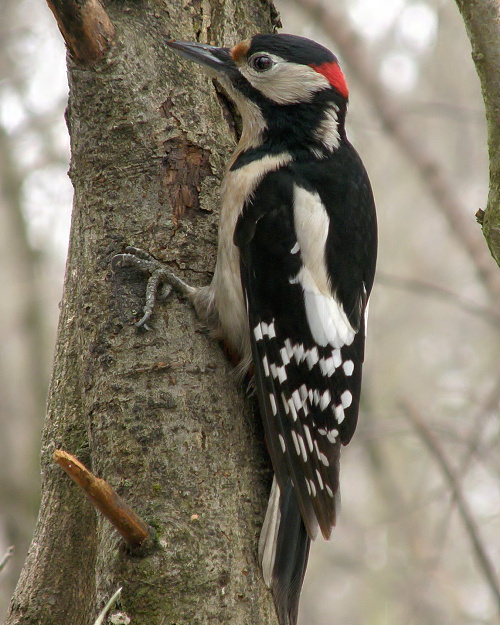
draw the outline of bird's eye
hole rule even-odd
[[[257,55],[252,57],[249,61],[250,66],[255,70],[259,72],[264,72],[270,69],[273,65],[273,60],[269,56],[265,55]]]

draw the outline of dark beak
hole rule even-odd
[[[172,48],[180,55],[190,60],[198,63],[217,72],[230,73],[238,68],[231,57],[229,48],[221,48],[210,46],[205,44],[177,41],[166,41],[166,44]]]

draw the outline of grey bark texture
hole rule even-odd
[[[7,625],[90,625],[116,588],[123,586],[121,609],[134,625],[276,624],[275,610],[257,565],[256,550],[269,484],[269,470],[258,422],[218,345],[207,336],[187,303],[173,296],[155,315],[150,332],[139,332],[132,323],[139,317],[145,294],[144,275],[111,272],[110,259],[130,244],[150,251],[192,284],[208,284],[215,261],[219,180],[235,140],[231,116],[209,80],[195,67],[178,59],[164,46],[164,36],[227,45],[259,32],[270,32],[278,19],[268,1],[206,0],[187,2],[146,1],[110,4],[104,8],[109,18],[107,46],[92,47],[92,58],[76,54],[68,57],[69,97],[67,119],[72,145],[71,176],[75,193],[70,244],[52,380],[42,444],[42,502],[34,538],[10,608]],[[105,479],[155,531],[158,542],[148,554],[129,554],[114,528],[103,519],[51,458],[56,447],[65,449]],[[91,11],[97,1],[74,3]],[[71,15],[68,23],[58,19],[62,32],[75,21]],[[103,53],[96,63],[96,48]]]
[[[472,48],[472,55],[481,84],[487,121],[490,170],[490,181],[488,203],[482,219],[483,232],[492,255],[500,266],[500,7],[497,0],[456,0],[459,9],[463,17]]]

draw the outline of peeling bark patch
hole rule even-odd
[[[199,196],[201,185],[206,176],[213,175],[209,161],[209,152],[191,142],[184,136],[179,136],[164,143],[165,153],[162,165],[163,169],[162,178],[166,196],[172,207],[172,221],[175,229],[177,229],[182,216],[191,216],[200,208]]]

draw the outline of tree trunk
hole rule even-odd
[[[72,144],[71,176],[75,191],[70,245],[54,366],[42,445],[42,504],[34,538],[10,608],[7,624],[90,625],[111,595],[122,585],[121,609],[135,624],[275,624],[274,607],[257,565],[257,543],[267,495],[269,471],[259,426],[218,345],[203,332],[188,304],[174,296],[156,312],[150,332],[140,332],[133,326],[144,302],[145,278],[137,273],[112,273],[109,260],[131,243],[167,261],[180,276],[192,284],[208,284],[215,261],[219,179],[234,142],[230,116],[210,82],[197,68],[176,58],[164,45],[165,37],[229,45],[258,32],[270,32],[278,17],[268,2],[154,2],[112,3],[104,9],[97,0],[52,2],[52,7],[71,52],[68,63],[70,93],[67,118]],[[51,459],[56,448],[68,450],[111,485],[157,533],[156,545],[146,554],[131,554],[115,531]]]
[[[462,15],[472,48],[472,55],[481,84],[487,122],[490,171],[490,181],[487,207],[481,220],[485,237],[492,255],[500,266],[500,8],[498,0],[455,0]]]

